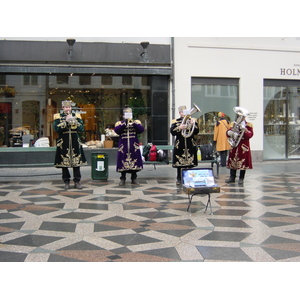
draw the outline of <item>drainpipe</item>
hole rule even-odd
[[[170,52],[171,58],[171,77],[172,91],[172,95],[171,112],[172,116],[171,120],[175,119],[175,78],[174,65],[175,67],[174,60],[174,37],[171,37],[171,54]],[[172,145],[174,145],[174,142],[175,138],[176,137],[172,136]]]
[[[172,91],[172,102],[171,106],[172,114],[172,119],[176,118],[175,117],[175,78],[174,65],[175,67],[174,58],[174,37],[171,37],[171,70],[172,76],[171,74]]]

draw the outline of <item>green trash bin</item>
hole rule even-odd
[[[108,163],[108,155],[103,153],[92,153],[91,156],[91,168],[92,166],[91,172],[91,176],[93,180],[107,180],[108,178],[108,170],[109,172]]]

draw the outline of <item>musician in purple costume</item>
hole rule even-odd
[[[125,185],[126,177],[126,173],[131,173],[131,184],[138,184],[137,180],[137,173],[143,169],[143,165],[142,158],[139,145],[139,141],[137,135],[142,133],[144,130],[144,128],[139,120],[132,120],[132,108],[126,108],[123,110],[124,116],[124,120],[116,122],[115,126],[114,131],[120,136],[118,146],[117,162],[116,171],[121,173],[120,181],[119,185],[121,186]]]

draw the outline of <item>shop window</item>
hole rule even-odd
[[[23,122],[22,126],[28,129],[30,133],[35,135],[35,137],[38,137],[39,128],[40,116],[40,102],[38,101],[33,100],[29,100],[27,101],[23,101],[22,104],[22,122]]]
[[[23,78],[23,85],[37,85],[38,83],[38,75],[24,75]]]
[[[72,78],[69,74],[53,75],[45,75],[23,74],[6,76],[6,84],[0,85],[3,90],[2,102],[9,102],[4,97],[13,97],[15,89],[17,94],[16,99],[9,99],[12,106],[2,105],[0,109],[0,126],[6,134],[4,143],[9,146],[10,142],[9,130],[21,126],[28,129],[30,134],[34,135],[34,140],[42,136],[49,137],[50,145],[55,145],[57,135],[53,130],[53,115],[61,111],[61,101],[67,98],[73,99],[77,109],[82,112],[82,116],[85,126],[85,130],[81,137],[83,142],[100,140],[102,134],[107,134],[107,128],[111,132],[116,122],[123,117],[123,108],[127,105],[132,106],[135,118],[139,119],[146,128],[139,141],[144,144],[150,142],[163,144],[167,143],[169,134],[167,122],[161,122],[168,119],[168,76],[143,76],[119,75],[101,75],[101,83],[100,87],[100,76],[94,76],[90,88],[84,88],[79,83],[79,76],[75,74]],[[122,78],[124,79],[123,83],[128,85],[132,82],[133,86],[122,88]],[[148,85],[142,87],[142,81]],[[38,81],[38,85],[30,86]],[[158,126],[160,131],[155,130]]]
[[[291,159],[300,157],[300,150],[299,146],[300,142],[300,98],[299,81],[288,81],[264,80],[264,141],[263,154],[264,160],[275,159],[282,159],[289,158]]]
[[[125,85],[132,85],[132,76],[127,75],[123,75],[125,76],[122,76],[122,84]]]
[[[56,75],[56,80],[57,84],[68,84],[69,82],[69,76],[65,75],[58,75],[57,77]]]
[[[219,86],[210,85],[206,85],[205,88],[205,95],[208,96],[218,96],[219,94]]]
[[[141,78],[142,86],[150,86],[150,77],[148,76],[142,76]]]
[[[113,80],[111,79],[113,79],[111,75],[103,75],[101,76],[102,80],[102,85],[112,85]]]
[[[239,81],[238,79],[214,78],[192,78],[192,82],[191,91],[192,89],[191,106],[187,108],[190,109],[194,102],[201,110],[201,112],[196,113],[194,117],[198,119],[199,128],[200,130],[198,143],[204,144],[213,142],[214,126],[217,119],[218,112],[222,111],[230,122],[234,120],[236,115],[233,110],[234,107],[238,105],[238,87]]]
[[[6,75],[2,74],[0,74],[0,85],[6,85]]]
[[[31,85],[38,85],[38,76],[36,75],[31,75]]]
[[[91,76],[85,75],[80,75],[79,78],[79,84],[82,85],[91,85]]]

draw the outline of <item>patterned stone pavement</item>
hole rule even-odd
[[[171,166],[158,166],[156,170],[148,164],[139,176],[140,185],[134,186],[128,183],[123,187],[118,186],[119,180],[112,167],[108,181],[92,180],[89,167],[83,168],[82,190],[64,190],[60,176],[54,168],[45,169],[5,170],[0,178],[0,262],[276,262],[300,262],[300,190],[299,186],[300,176],[295,163],[288,163],[265,163],[255,165],[253,170],[247,172],[244,186],[224,184],[229,172],[226,168],[221,168],[217,184],[222,188],[220,193],[211,194],[211,199],[213,214],[204,211],[207,200],[207,195],[197,195],[192,198],[191,213],[187,212],[188,199],[182,188],[175,185],[175,173]]]

